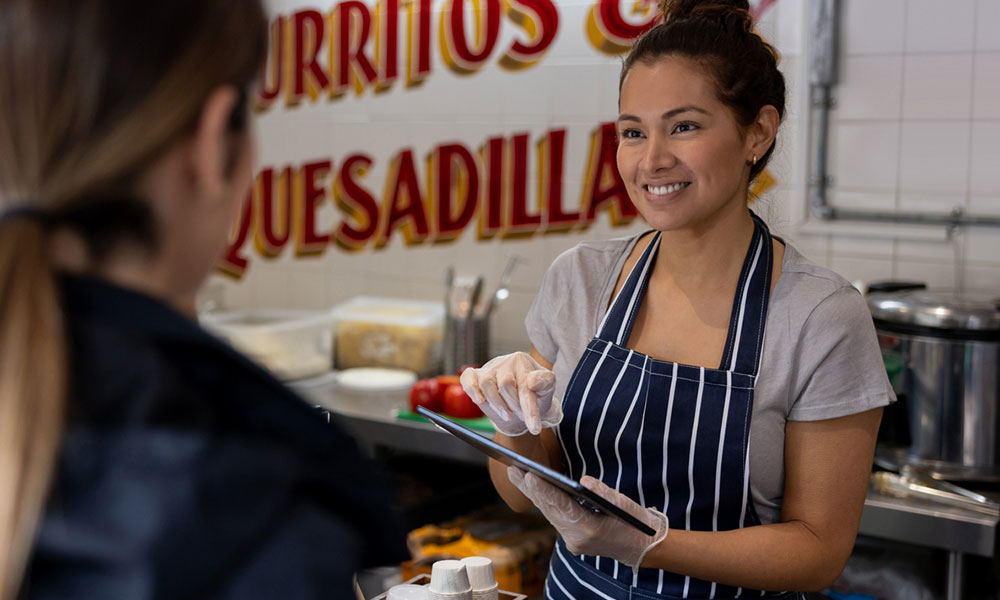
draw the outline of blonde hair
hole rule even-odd
[[[0,210],[29,208],[49,216],[79,233],[95,256],[122,237],[143,238],[149,231],[137,231],[144,219],[120,219],[120,201],[113,209],[112,225],[75,222],[68,215],[100,207],[104,198],[129,199],[134,212],[152,223],[151,212],[135,194],[134,181],[169,146],[194,129],[208,95],[222,84],[245,90],[257,75],[266,53],[266,19],[259,0],[174,0],[162,3],[142,3],[131,0],[5,0],[0,3],[0,171]],[[68,381],[68,347],[54,268],[49,258],[49,225],[44,219],[13,215],[0,219],[0,600],[16,598],[52,475],[65,418]],[[243,105],[234,114],[234,130],[242,130]]]

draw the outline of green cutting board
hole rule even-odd
[[[495,431],[487,417],[483,417],[472,419],[457,418],[445,415],[449,419],[471,429],[491,433]],[[427,419],[409,410],[403,409],[396,410],[396,417],[401,419],[415,421],[425,422],[430,423]]]

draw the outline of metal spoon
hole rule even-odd
[[[506,299],[509,295],[509,286],[513,272],[517,264],[526,260],[518,255],[510,255],[501,276],[498,287],[494,293],[490,298],[484,313],[487,317],[490,316],[498,304]]]
[[[484,282],[484,278],[481,275],[476,278],[474,286],[473,286],[469,302],[469,307],[467,315],[467,319],[471,320],[475,314],[475,310],[481,296]]]
[[[445,277],[445,291],[444,302],[446,315],[450,314],[451,302],[451,298],[454,281],[454,266],[450,266],[446,268]]]

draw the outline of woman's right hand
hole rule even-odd
[[[563,418],[561,402],[553,398],[555,387],[555,375],[524,352],[516,352],[511,354],[495,357],[478,369],[466,369],[461,376],[461,382],[465,391],[482,410],[499,433],[509,436],[518,436],[527,433],[538,435],[544,427],[555,427]]]

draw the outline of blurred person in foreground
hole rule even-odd
[[[406,558],[404,539],[382,481],[348,436],[329,424],[271,376],[199,328],[190,309],[193,297],[218,257],[252,180],[254,148],[246,92],[259,72],[266,52],[266,19],[259,0],[174,0],[162,3],[127,0],[0,0],[0,598],[352,598],[351,577],[360,568]]]

